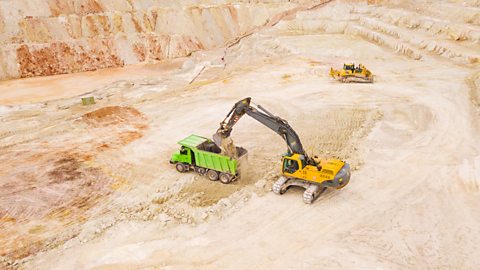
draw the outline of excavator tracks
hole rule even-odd
[[[307,204],[310,204],[314,202],[318,197],[326,188],[327,187],[322,187],[318,185],[312,184],[304,191],[303,196],[303,202]]]
[[[290,179],[283,176],[281,176],[274,184],[272,187],[273,192],[278,195],[283,195],[281,194],[285,193],[287,186],[285,186],[285,183]]]
[[[284,176],[282,176],[272,185],[272,190],[276,195],[281,195],[285,193],[289,186],[298,186],[306,188],[303,194],[303,202],[307,204],[313,203],[318,197],[327,187],[320,186],[315,184],[308,183],[304,181],[295,179],[291,179]]]

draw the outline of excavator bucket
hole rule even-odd
[[[222,148],[221,146],[222,146],[224,140],[222,136],[217,132],[218,133],[213,134],[212,139],[215,144],[219,147]]]
[[[220,126],[216,132],[212,137],[213,142],[221,149],[223,154],[230,156],[232,158],[237,158],[237,151],[232,139],[231,140],[230,135],[232,128],[238,121],[246,112],[246,109],[250,106],[251,98],[249,97],[238,101],[232,108],[225,118],[220,124]],[[230,119],[227,121],[228,117]]]
[[[231,137],[222,137],[220,134],[216,133],[212,136],[213,141],[221,150],[223,155],[229,156],[230,158],[237,159],[238,157],[238,151]]]

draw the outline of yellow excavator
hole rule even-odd
[[[344,64],[343,69],[339,70],[335,70],[331,67],[329,74],[335,79],[345,83],[355,82],[366,83],[373,83],[373,75],[364,65],[360,64],[356,67],[354,63],[350,64]]]
[[[285,193],[290,186],[299,186],[305,188],[303,195],[303,202],[310,204],[328,187],[338,189],[342,188],[348,184],[351,174],[349,164],[337,159],[321,160],[309,157],[303,147],[299,137],[286,120],[274,115],[258,104],[256,108],[250,105],[251,97],[242,100],[236,103],[221,123],[219,128],[213,136],[213,140],[220,148],[224,148],[226,139],[229,138],[233,127],[244,114],[248,115],[280,135],[285,141],[287,145],[287,151],[282,157],[282,162],[281,169],[282,175],[273,185],[273,192],[280,195]]]

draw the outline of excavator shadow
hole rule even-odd
[[[332,188],[322,188],[322,189],[319,193],[314,200],[314,201],[318,201],[327,200],[337,195],[337,190]],[[282,196],[286,196],[287,192],[289,194],[294,194],[291,196],[296,196],[301,195],[307,190],[303,187],[293,185],[288,187],[286,191],[282,195]]]
[[[338,194],[338,190],[331,188],[326,188],[322,191],[321,191],[316,200],[317,201],[328,200],[330,198],[334,197]]]

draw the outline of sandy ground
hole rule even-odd
[[[131,67],[141,75],[131,77],[131,69],[112,70],[92,75],[72,75],[2,83],[1,99],[10,104],[1,108],[0,151],[0,234],[2,259],[5,267],[32,269],[476,269],[480,263],[477,247],[480,240],[480,153],[479,109],[475,102],[479,67],[474,63],[461,63],[420,48],[421,59],[416,60],[403,52],[358,36],[293,29],[281,24],[248,37],[229,49],[223,63],[224,50],[196,53],[189,58],[157,65],[158,73],[142,73],[144,67]],[[280,137],[248,117],[241,120],[232,133],[236,144],[249,149],[248,165],[242,168],[243,178],[230,185],[223,185],[192,174],[179,174],[167,163],[177,141],[192,133],[210,137],[234,102],[247,96],[290,122],[300,135],[308,153],[345,159],[354,169],[351,181],[344,189],[326,192],[311,206],[301,201],[301,190],[292,190],[280,197],[270,192],[271,185],[277,179],[280,157],[286,146]],[[376,75],[375,84],[342,84],[327,77],[329,68],[351,61],[363,63]],[[25,102],[25,94],[37,90],[50,88],[51,98],[27,105],[13,105]],[[97,98],[97,105],[86,107],[79,105],[79,94],[89,92]],[[18,86],[26,87],[21,94],[9,94]],[[41,80],[55,83],[60,88],[52,89]],[[287,24],[298,24],[302,15]],[[73,80],[74,90],[67,90]]]
[[[157,78],[159,73],[163,76],[169,76],[169,70],[178,68],[183,59],[176,59],[162,65],[148,64],[141,64],[118,68],[106,69],[89,72],[54,76],[12,80],[4,81],[0,81],[0,90],[2,94],[0,97],[0,104],[5,105],[14,105],[52,101],[53,100],[67,98],[77,95],[88,95],[89,92],[93,92],[102,87],[124,79],[131,80],[138,80],[148,78]],[[86,88],[91,90],[86,92]]]

